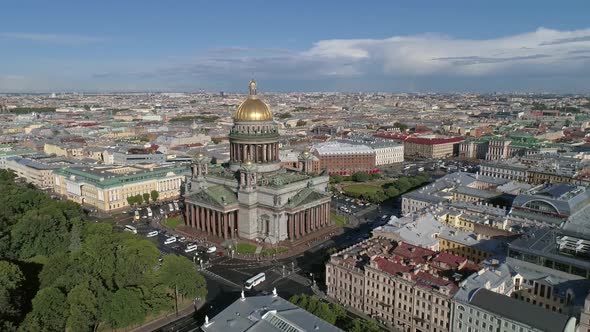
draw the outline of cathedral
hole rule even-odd
[[[223,239],[241,238],[269,243],[298,240],[331,225],[330,210],[331,196],[328,189],[329,177],[325,174],[314,174],[311,165],[312,155],[307,151],[301,153],[298,159],[299,167],[295,170],[282,168],[279,158],[279,131],[269,107],[256,94],[256,82],[252,80],[249,86],[249,96],[238,107],[233,117],[234,123],[229,134],[230,148],[230,162],[224,166],[210,165],[210,159],[200,153],[194,158],[191,168],[191,178],[187,182],[187,189],[185,195],[185,224],[200,232]]]

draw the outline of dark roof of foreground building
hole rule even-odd
[[[523,323],[531,327],[548,332],[560,332],[564,330],[570,318],[564,315],[548,310],[542,308],[538,306],[508,297],[483,288],[480,288],[473,293],[469,303],[485,310],[515,321]]]
[[[278,296],[269,295],[267,296],[261,296],[249,297],[237,300],[216,316],[210,319],[208,325],[201,325],[202,331],[212,331],[227,332],[240,331],[259,332],[293,332],[316,331],[326,331],[343,332],[340,329]]]

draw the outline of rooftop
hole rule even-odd
[[[546,310],[538,306],[534,305],[499,294],[482,288],[475,291],[470,299],[469,303],[490,312],[515,321],[520,322],[537,329],[548,332],[559,332],[563,331],[570,318],[564,315],[552,311]]]
[[[209,325],[201,325],[203,331],[212,332],[216,331],[223,332],[251,331],[252,332],[294,332],[317,331],[343,331],[338,328],[278,296],[267,295],[269,296],[261,296],[247,297],[243,299],[238,299],[214,317],[209,320]]]

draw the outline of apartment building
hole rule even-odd
[[[452,254],[435,252],[429,249],[387,239],[373,237],[331,256],[330,260],[326,265],[326,274],[327,294],[343,305],[362,312],[400,330],[413,332],[422,331],[451,331],[452,305],[452,296],[457,290],[457,283],[465,277],[479,268],[464,258]]]
[[[83,158],[85,155],[84,146],[81,144],[71,142],[69,143],[58,144],[54,143],[44,143],[44,153],[49,155],[53,155],[65,157],[70,158]]]
[[[466,303],[456,302],[455,307],[455,318],[453,321],[453,331],[462,332],[496,331],[517,332],[576,332],[576,318],[545,310],[537,306],[520,301],[511,298],[491,291],[484,288],[480,288],[475,291]]]
[[[428,136],[423,136],[421,137],[408,137],[404,142],[404,154],[405,158],[413,158],[436,159],[447,158],[458,154],[459,148],[459,144],[465,139],[462,137],[450,137]]]

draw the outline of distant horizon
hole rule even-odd
[[[106,0],[99,2],[24,0],[4,4],[0,18],[4,24],[0,28],[0,90],[4,93],[49,93],[58,91],[127,92],[221,91],[238,92],[246,90],[248,80],[253,77],[261,82],[260,91],[291,92],[356,92],[489,93],[501,91],[564,93],[590,93],[590,25],[587,14],[590,10],[590,2],[573,0],[565,5],[556,1],[538,0],[475,2],[466,0],[401,2],[380,0],[369,0],[362,2],[323,1],[273,2],[254,0],[240,2],[179,0],[172,3]]]

